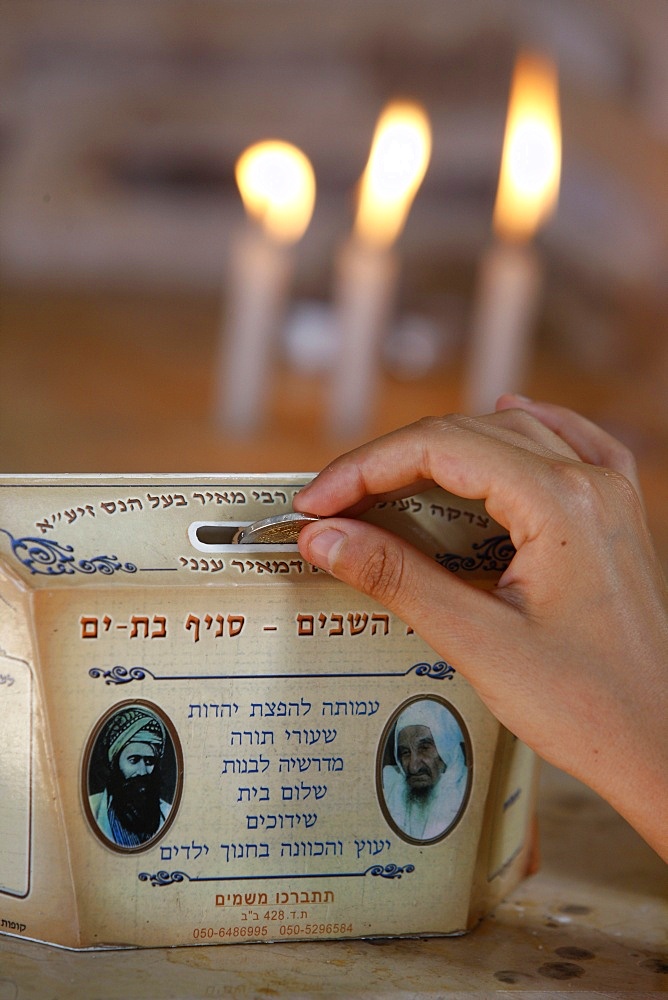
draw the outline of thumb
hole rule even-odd
[[[341,518],[327,518],[303,527],[297,543],[304,558],[361,592],[375,599],[412,627],[436,651],[472,680],[482,679],[487,670],[491,670],[498,655],[499,630],[509,630],[509,617],[518,618],[518,612],[492,593],[484,591],[457,577],[404,540],[382,528],[360,521]]]

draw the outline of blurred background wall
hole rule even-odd
[[[516,53],[527,46],[554,56],[559,66],[563,133],[563,169],[558,210],[536,239],[546,271],[528,391],[575,406],[623,437],[638,452],[656,532],[663,541],[668,430],[668,359],[666,281],[668,221],[668,5],[664,0],[336,0],[0,0],[0,332],[2,339],[0,468],[4,471],[315,469],[338,449],[318,420],[328,371],[309,359],[298,306],[329,303],[333,260],[351,225],[354,188],[365,162],[376,117],[389,97],[408,96],[423,102],[433,124],[433,156],[399,244],[402,268],[397,319],[410,334],[384,351],[381,401],[369,433],[461,406],[461,369],[475,296],[477,265],[489,238],[510,78]],[[254,439],[238,442],[211,424],[212,370],[224,316],[224,277],[243,212],[232,169],[244,147],[268,136],[294,142],[311,158],[318,183],[313,222],[298,247],[291,316],[273,372],[271,418]]]

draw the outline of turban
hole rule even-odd
[[[424,726],[430,729],[438,753],[443,762],[450,767],[463,764],[464,760],[461,746],[463,735],[460,726],[455,718],[442,703],[431,699],[422,699],[411,703],[401,712],[396,721],[394,741],[395,761],[400,763],[397,750],[399,733],[408,726]]]
[[[133,742],[145,743],[154,747],[156,755],[162,757],[166,737],[164,724],[152,713],[138,706],[133,706],[116,714],[109,725],[105,741],[108,759],[110,764],[128,743]]]

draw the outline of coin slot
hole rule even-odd
[[[238,543],[233,540],[239,530],[255,522],[248,520],[242,521],[208,522],[192,522],[188,529],[188,538],[191,545],[200,552],[211,553],[233,553],[237,554],[252,551],[282,550],[291,551],[297,551],[296,543],[283,544],[279,543]]]
[[[192,546],[199,551],[210,553],[237,550],[241,547],[234,542],[234,538],[241,527],[244,527],[253,522],[245,521],[205,522],[192,522],[188,529],[188,538]]]
[[[200,543],[206,546],[228,545],[232,543],[235,535],[238,530],[238,525],[220,524],[212,524],[200,523],[195,530],[195,536]]]

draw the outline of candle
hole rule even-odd
[[[542,286],[542,268],[539,256],[531,241],[534,234],[554,210],[558,198],[561,158],[558,81],[556,69],[550,61],[537,55],[523,54],[517,60],[513,76],[493,221],[495,240],[483,255],[480,265],[464,391],[464,406],[469,412],[480,413],[492,411],[497,398],[505,391],[520,391],[523,387],[529,361],[531,335]]]
[[[270,141],[256,144],[245,151],[236,164],[235,176],[248,218],[246,226],[236,237],[231,247],[223,334],[218,362],[215,402],[216,422],[242,435],[256,430],[265,416],[276,336],[285,310],[294,264],[293,246],[301,238],[311,219],[315,198],[315,178],[310,162],[302,152],[286,142]]]
[[[431,150],[431,130],[425,111],[414,102],[394,101],[384,109],[377,123],[367,164],[360,182],[357,210],[353,232],[337,257],[334,292],[334,309],[337,332],[337,353],[331,382],[328,412],[328,430],[336,437],[350,437],[365,431],[374,407],[380,364],[380,347],[394,309],[399,264],[393,245],[403,229],[409,210],[426,172]]]

